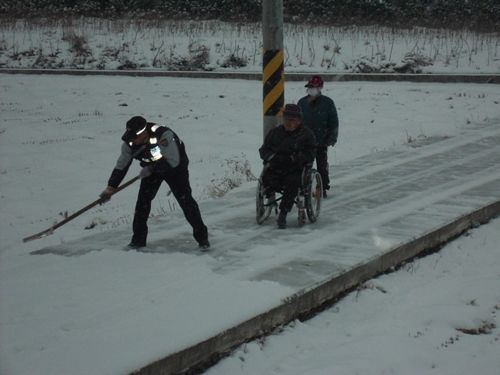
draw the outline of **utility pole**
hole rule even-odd
[[[262,5],[263,53],[263,130],[264,136],[280,122],[281,110],[284,105],[284,73],[283,30],[283,0],[263,0]]]

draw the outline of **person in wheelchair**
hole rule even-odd
[[[315,157],[316,147],[316,143],[314,133],[308,128],[302,125],[302,112],[300,107],[295,104],[286,104],[283,113],[283,123],[269,131],[265,138],[263,145],[259,148],[259,154],[265,165],[262,180],[267,195],[279,191],[283,193],[283,196],[279,206],[279,213],[277,221],[278,228],[282,229],[286,228],[286,218],[287,214],[293,207],[295,198],[298,194],[301,183],[302,171],[307,164],[313,163]]]

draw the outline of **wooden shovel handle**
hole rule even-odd
[[[72,220],[95,206],[102,203],[102,198],[100,198],[86,206],[74,213],[70,215],[63,220],[55,224],[49,228],[45,230],[30,236],[23,238],[23,242],[28,242],[37,239],[39,239],[52,234],[54,230],[58,228]],[[137,176],[118,187],[112,195],[117,193],[130,185],[139,179],[140,179],[140,176]]]

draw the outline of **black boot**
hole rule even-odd
[[[193,235],[197,242],[198,242],[200,250],[201,249],[206,250],[210,248],[210,244],[208,240],[208,232],[207,227],[203,224],[194,230],[193,231]]]
[[[330,187],[332,186],[328,185],[326,186],[324,186],[323,194],[323,198],[327,198],[328,194],[327,196],[327,190],[330,190]]]
[[[144,242],[139,242],[132,240],[127,246],[128,248],[137,250],[138,249],[142,248],[146,246],[146,243]]]
[[[205,239],[205,240],[199,242],[199,248],[202,250],[208,250],[210,248],[210,244],[208,240],[209,239]]]
[[[287,227],[286,220],[287,211],[285,210],[281,210],[278,216],[277,221],[277,225],[279,229],[284,229]]]

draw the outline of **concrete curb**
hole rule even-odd
[[[359,264],[348,271],[297,293],[283,301],[280,305],[204,341],[166,357],[137,370],[132,374],[147,375],[162,375],[195,373],[199,370],[207,368],[239,345],[270,333],[276,328],[308,314],[334,301],[345,292],[377,275],[390,270],[405,261],[413,258],[418,255],[436,249],[462,234],[469,229],[483,224],[500,215],[500,200],[457,218],[448,224],[431,231],[409,242],[396,247],[379,256]]]
[[[1,68],[0,74],[20,74],[39,75],[43,74],[52,75],[72,75],[76,76],[91,75],[123,76],[136,77],[166,77],[189,78],[210,78],[215,79],[220,78],[229,79],[262,80],[262,73],[258,72],[224,72],[202,71],[168,71],[146,70],[90,70],[68,69],[17,69]],[[500,74],[406,74],[384,73],[320,73],[325,81],[397,81],[420,82],[449,83],[487,83],[500,84]],[[285,73],[285,79],[288,81],[307,81],[314,72],[304,73],[291,73]]]

